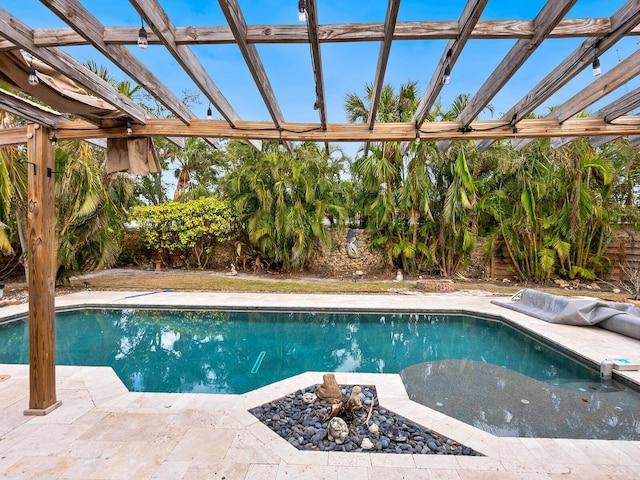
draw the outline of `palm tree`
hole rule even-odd
[[[0,147],[0,252],[6,254],[14,254],[15,236],[19,237],[22,251],[26,251],[26,236],[24,235],[26,227],[26,214],[27,182],[25,160],[26,153],[24,149],[14,146]],[[16,125],[20,122],[16,117],[4,112],[0,112],[0,128],[9,128]]]
[[[217,178],[215,167],[215,159],[218,158],[214,154],[213,148],[207,144],[200,138],[187,138],[185,141],[185,148],[178,151],[174,156],[174,162],[178,162],[178,167],[174,172],[177,183],[174,195],[174,201],[178,201],[187,198],[187,194],[190,193],[189,198],[194,199],[200,196],[204,196],[209,195],[210,189],[214,188]]]
[[[70,273],[79,270],[104,268],[113,264],[119,254],[127,211],[133,198],[134,182],[128,174],[113,174],[109,177],[105,172],[105,156],[103,151],[99,151],[85,142],[64,142],[56,151],[56,171],[58,172],[55,185],[57,214],[56,230],[58,242],[58,282],[66,282]]]
[[[411,270],[416,269],[413,260],[418,247],[416,237],[407,236],[404,220],[405,215],[400,211],[401,203],[401,192],[407,176],[407,170],[397,142],[385,142],[371,145],[369,155],[355,159],[353,167],[356,183],[362,185],[361,216],[365,221],[367,229],[372,233],[371,246],[384,246],[389,253],[389,265],[393,265],[394,259],[400,262],[404,269]],[[409,121],[417,108],[420,99],[415,81],[409,81],[401,86],[397,94],[391,85],[384,85],[381,91],[380,99],[376,115],[376,122],[398,122]],[[371,84],[366,84],[364,98],[354,93],[350,93],[345,96],[344,106],[349,122],[364,122],[368,120],[373,92]],[[404,208],[410,208],[406,203],[406,198],[416,198],[410,195],[405,197]]]
[[[236,206],[238,217],[247,230],[249,242],[256,246],[261,256],[256,262],[264,261],[288,271],[302,268],[316,241],[326,243],[328,238],[324,222],[329,216],[339,222],[344,218],[345,210],[339,203],[340,174],[342,167],[341,160],[328,156],[313,143],[299,145],[292,156],[280,150],[276,143],[263,143],[263,150],[259,153],[243,142],[229,141],[226,150],[230,166],[221,183],[226,197]]]

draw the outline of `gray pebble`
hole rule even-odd
[[[361,444],[363,438],[368,437],[375,442],[373,452],[379,452],[403,454],[438,454],[478,456],[479,454],[470,448],[452,441],[414,423],[409,420],[381,407],[374,408],[369,423],[379,425],[380,435],[378,439],[371,438],[364,421],[369,409],[355,412],[355,422],[348,422],[351,431],[341,446],[328,440],[327,433],[329,404],[320,400],[310,405],[303,403],[302,396],[306,393],[316,393],[318,386],[310,386],[278,400],[252,409],[251,413],[289,443],[300,450],[341,451],[347,452],[362,451]],[[368,406],[378,398],[374,386],[363,386],[359,397],[364,405]],[[344,396],[349,396],[353,387],[342,387]]]

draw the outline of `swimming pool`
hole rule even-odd
[[[537,390],[548,388],[553,399],[564,390],[573,394],[592,393],[596,387],[600,397],[595,404],[588,401],[590,410],[607,402],[607,393],[623,392],[624,399],[616,398],[610,410],[622,417],[640,404],[637,395],[618,385],[602,391],[597,371],[530,337],[502,322],[470,316],[397,313],[332,313],[241,311],[194,311],[87,309],[57,313],[57,363],[64,365],[110,365],[129,389],[135,391],[174,392],[242,393],[306,371],[364,372],[413,374],[408,383],[429,385],[428,392],[441,392],[437,398],[421,398],[419,391],[408,394],[429,406],[454,416],[460,414],[449,410],[457,393],[443,389],[445,374],[465,364],[470,392],[489,385],[488,379],[516,375],[519,382],[511,394],[522,406],[538,402],[530,392],[525,399],[516,393],[526,384]],[[18,321],[0,326],[0,363],[28,363],[26,322]],[[524,429],[510,430],[490,423],[486,412],[495,410],[485,406],[479,420],[464,420],[481,428],[485,422],[498,434],[522,434]],[[410,369],[421,365],[441,373],[431,379]],[[638,439],[637,422],[616,438]],[[488,377],[474,385],[474,379],[489,371]],[[492,395],[486,401],[499,402],[500,396]],[[502,413],[502,424],[514,412]],[[518,423],[509,418],[509,427]],[[492,391],[500,393],[499,383]]]

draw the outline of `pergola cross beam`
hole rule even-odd
[[[219,0],[219,3],[235,39],[237,45],[240,51],[270,114],[277,129],[281,129],[284,119],[270,82],[263,65],[255,45],[248,43],[246,37],[247,25],[237,0]],[[293,146],[287,141],[286,146],[289,152],[293,152]]]
[[[68,54],[57,47],[41,48],[34,45],[32,38],[32,29],[0,7],[0,35],[39,59],[46,64],[62,73],[77,83],[83,86],[131,118],[131,120],[141,124],[146,122],[146,111],[130,99],[120,93],[112,86],[90,71]]]
[[[573,6],[578,0],[555,0],[551,2],[547,2],[533,21],[535,28],[532,38],[518,40],[491,74],[476,94],[464,108],[458,117],[465,129],[473,119],[474,120],[481,111],[486,108],[491,100],[534,52],[553,29]],[[451,143],[443,142],[438,142],[439,151],[446,151]]]
[[[628,0],[610,19],[610,29],[605,35],[596,37],[588,38],[571,53],[503,116],[503,120],[510,121],[515,118],[516,122],[526,117],[579,73],[592,63],[597,45],[597,53],[602,54],[611,48],[623,37],[640,25],[640,2],[636,0]],[[477,152],[481,152],[485,150],[492,144],[494,140],[486,140],[476,145]]]
[[[431,21],[400,21],[395,24],[394,41],[417,40],[454,40],[458,38],[460,21],[446,20],[433,20]],[[384,37],[384,22],[368,22],[353,24],[321,24],[318,29],[318,38],[320,43],[335,43],[381,41]],[[521,39],[532,38],[535,30],[533,20],[479,20],[469,36],[470,39]],[[301,25],[247,25],[247,39],[248,43],[263,44],[304,43],[308,42],[307,29]],[[610,17],[603,18],[572,18],[563,20],[549,33],[548,38],[570,38],[603,37],[612,32]],[[235,43],[235,39],[228,26],[175,26],[175,39],[177,44],[221,45]],[[41,28],[33,30],[33,42],[38,47],[89,45],[88,41],[71,28]],[[104,43],[112,45],[135,45],[139,27],[123,26],[105,26],[103,37]],[[0,52],[18,48],[10,42],[0,39]],[[163,45],[154,32],[148,32],[149,45]],[[636,36],[640,35],[640,27],[634,27],[627,35]]]
[[[468,0],[459,20],[459,33],[456,38],[448,42],[413,117],[413,121],[418,131],[421,127],[428,115],[442,89],[445,70],[448,66],[450,73],[468,40],[471,36],[488,1],[489,0]],[[410,142],[403,142],[400,148],[403,155],[407,152]]]

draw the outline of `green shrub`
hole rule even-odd
[[[201,269],[205,268],[210,260],[213,248],[218,242],[226,241],[233,237],[235,228],[235,219],[229,205],[224,200],[208,197],[183,203],[171,202],[155,205],[136,207],[132,209],[130,219],[137,227],[149,247],[157,252],[165,262],[178,255],[188,269],[192,266]]]

